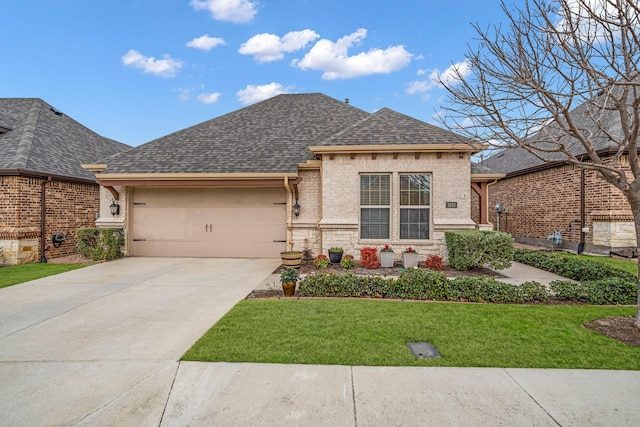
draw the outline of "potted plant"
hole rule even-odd
[[[386,268],[393,267],[394,264],[395,254],[391,246],[390,245],[386,245],[380,250],[379,257],[380,266]]]
[[[414,268],[418,266],[419,260],[419,256],[416,250],[411,247],[405,249],[402,255],[403,263],[403,268]]]
[[[288,267],[281,269],[281,273],[280,278],[283,290],[284,296],[292,296],[294,295],[297,282],[300,278],[298,271],[292,267]]]
[[[293,246],[294,246],[293,242],[288,242],[290,249],[287,251],[281,253],[282,264],[287,267],[299,268],[301,264],[303,255],[302,252],[293,250]]]
[[[329,255],[329,259],[332,264],[339,264],[341,261],[343,254],[343,249],[339,247],[333,247],[328,250]]]

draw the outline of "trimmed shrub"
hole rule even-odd
[[[580,283],[569,281],[554,281],[549,284],[557,299],[564,300],[582,302],[595,305],[634,305],[637,301],[637,284],[618,278],[607,279],[588,281]]]
[[[426,259],[423,264],[423,268],[425,268],[436,271],[444,271],[445,268],[444,263],[442,257],[441,257],[437,255],[429,255]]]
[[[360,249],[360,261],[363,267],[369,269],[376,269],[380,267],[378,252],[376,248],[370,247],[364,247]]]
[[[124,244],[124,229],[120,228],[81,228],[77,230],[76,236],[78,253],[95,261],[102,260],[113,260],[123,256],[122,251]]]
[[[492,278],[480,277],[466,277],[449,280],[440,272],[418,269],[406,270],[398,279],[386,279],[376,276],[359,276],[349,273],[345,274],[319,273],[310,275],[301,281],[298,290],[298,296],[323,297],[361,297],[418,300],[459,301],[505,303],[522,303],[547,300],[547,292],[544,286],[536,282],[528,282],[519,286],[500,282]]]
[[[570,257],[564,257],[543,251],[527,249],[517,249],[514,253],[514,261],[523,263],[544,270],[549,271],[567,278],[583,282],[588,281],[601,280],[611,278],[618,278],[625,281],[637,283],[637,279],[636,275],[614,267],[589,260]]]
[[[500,232],[488,231],[463,231],[452,231],[444,233],[448,252],[449,264],[454,268],[461,271],[465,271],[475,267],[488,266],[495,269],[503,269],[509,267],[513,258],[514,249],[513,246],[513,238],[508,234]]]
[[[424,300],[428,299],[437,300],[449,300],[449,280],[440,272],[424,269],[410,269],[403,272],[398,279],[393,281],[390,291],[390,298],[418,300]]]

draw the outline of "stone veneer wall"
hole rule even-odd
[[[0,176],[0,245],[5,263],[23,263],[36,261],[41,258],[40,247],[41,193],[45,179],[21,176]],[[99,188],[97,184],[91,184],[53,180],[45,184],[46,201],[45,236],[46,257],[50,258],[76,254],[76,243],[75,237],[77,228],[94,226],[99,204]],[[64,233],[68,236],[58,249],[51,244],[51,236],[60,232]]]
[[[562,165],[556,167],[523,175],[501,180],[489,187],[490,221],[497,226],[495,207],[496,202],[501,202],[509,211],[508,215],[504,213],[500,216],[500,230],[510,233],[517,241],[551,247],[551,242],[546,238],[554,230],[561,230],[564,248],[576,250],[581,237],[580,220],[580,169],[572,165]],[[605,253],[613,248],[635,246],[635,232],[630,209],[625,197],[617,188],[603,180],[596,171],[585,171],[585,226],[590,229],[585,235],[586,250]],[[474,208],[471,213],[476,221],[479,217],[478,208]],[[472,194],[472,205],[478,205],[477,195]]]
[[[435,254],[446,257],[446,248],[444,242],[444,232],[448,230],[463,229],[474,229],[475,225],[470,216],[470,163],[468,154],[448,153],[413,153],[409,154],[335,154],[332,159],[328,154],[323,156],[322,164],[321,185],[322,217],[318,225],[322,236],[322,253],[326,253],[330,247],[339,246],[358,260],[360,248],[369,246],[380,248],[386,244],[393,246],[398,259],[403,250],[410,246],[418,250],[421,255]],[[431,209],[431,238],[427,241],[399,239],[399,220],[397,206],[399,199],[398,173],[428,173],[432,174]],[[392,207],[391,222],[392,234],[390,240],[364,240],[359,238],[359,177],[361,173],[392,173]],[[446,208],[446,202],[457,202],[457,208]]]
[[[319,168],[311,170],[300,170],[299,175],[301,181],[298,186],[299,196],[298,202],[301,208],[299,217],[292,217],[292,237],[294,244],[294,249],[299,250],[307,248],[312,249],[312,255],[315,256],[322,253],[321,233],[318,227],[322,212],[321,207],[321,176]]]

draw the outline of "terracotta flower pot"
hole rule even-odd
[[[282,282],[282,286],[284,295],[285,297],[294,295],[296,286],[296,282]]]

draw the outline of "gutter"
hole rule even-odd
[[[79,183],[96,184],[96,180],[81,178],[72,177],[47,173],[28,170],[22,169],[0,169],[0,176],[23,176],[27,177],[40,178],[52,180],[53,179],[61,181]]]
[[[286,212],[287,221],[286,219],[287,227],[287,243],[286,250],[289,251],[289,242],[292,242],[292,233],[293,235],[292,226],[292,213],[290,208],[288,207],[292,205],[292,191],[289,185],[289,178],[284,176],[284,186],[287,192],[287,201],[286,206],[287,214]]]

